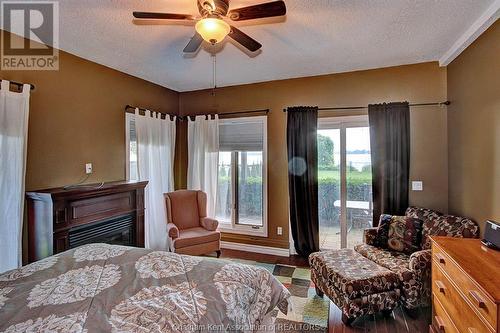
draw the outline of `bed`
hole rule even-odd
[[[247,332],[272,331],[277,308],[286,315],[288,310],[290,293],[266,269],[213,258],[188,256],[167,252],[104,244],[85,245],[44,259],[21,268],[0,274],[0,332],[194,332]]]

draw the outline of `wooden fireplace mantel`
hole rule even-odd
[[[28,262],[32,262],[66,250],[70,248],[70,232],[82,226],[103,222],[124,216],[132,218],[134,227],[133,246],[144,247],[144,190],[148,182],[120,181],[106,183],[102,186],[85,186],[66,189],[61,187],[28,192],[26,194],[28,213]]]

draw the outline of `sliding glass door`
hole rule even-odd
[[[328,128],[318,129],[318,195],[319,217],[319,231],[320,249],[326,248],[331,249],[340,248],[340,233],[341,227],[340,208],[341,186],[341,160],[340,151],[341,147],[340,136],[340,127],[332,126]]]
[[[352,248],[362,242],[363,229],[372,226],[371,160],[368,121],[366,116],[320,118],[318,128],[318,159],[319,225],[320,249]]]

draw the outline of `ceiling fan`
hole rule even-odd
[[[158,13],[152,12],[133,12],[133,18],[151,20],[151,19],[170,20],[186,20],[196,22],[195,27],[196,32],[182,52],[189,53],[196,53],[204,40],[213,45],[222,41],[228,36],[253,53],[263,46],[251,37],[226,22],[227,19],[234,21],[240,21],[271,17],[282,16],[286,14],[286,7],[284,1],[275,1],[234,9],[229,10],[229,4],[230,0],[197,0],[197,4],[200,16],[199,17],[188,14]]]

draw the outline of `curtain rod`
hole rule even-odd
[[[125,112],[132,113],[134,113],[133,110],[137,109],[144,112],[149,111],[159,113],[159,114],[171,117],[179,117],[176,115],[158,111],[150,110],[140,107],[133,106],[129,105],[126,105],[125,108]]]
[[[19,82],[14,81],[10,81],[9,80],[10,84],[12,84],[18,87],[19,88],[23,87],[24,84]],[[32,84],[28,84],[30,85],[30,90],[34,90],[35,88],[36,87]],[[2,81],[1,79],[0,82]]]
[[[268,114],[270,110],[268,109],[262,109],[258,110],[250,110],[233,112],[225,113],[215,113],[213,114],[217,114],[220,116],[226,116],[242,114],[255,113],[265,113],[266,115]],[[208,115],[210,115],[209,113]]]
[[[268,114],[270,110],[268,109],[261,109],[259,110],[251,110],[234,112],[226,113],[216,113],[218,112],[211,113],[192,115],[180,116],[172,114],[170,114],[162,112],[157,112],[159,113],[167,116],[174,116],[181,120],[184,120],[188,118],[186,117],[192,117],[196,116],[201,115],[209,116],[218,114],[220,116],[228,116],[240,114],[257,113],[263,113]],[[135,110],[136,108],[140,111],[148,111],[147,109],[139,107],[132,106],[130,105],[126,105],[125,110],[126,112],[133,113],[132,111],[127,111],[130,110]]]
[[[125,111],[131,113],[133,112],[127,110],[133,110],[138,109],[140,111],[150,111],[159,113],[167,115],[171,115],[175,116],[177,115],[170,114],[163,112],[162,112],[151,110],[144,108],[135,106],[127,105],[125,107]]]
[[[324,111],[343,110],[357,110],[368,109],[368,106],[351,106],[349,107],[332,107],[318,108],[318,111]],[[452,103],[449,101],[445,101],[443,102],[423,103],[409,104],[410,107],[425,106],[436,106],[449,105]],[[283,109],[283,112],[287,112],[287,108]]]

